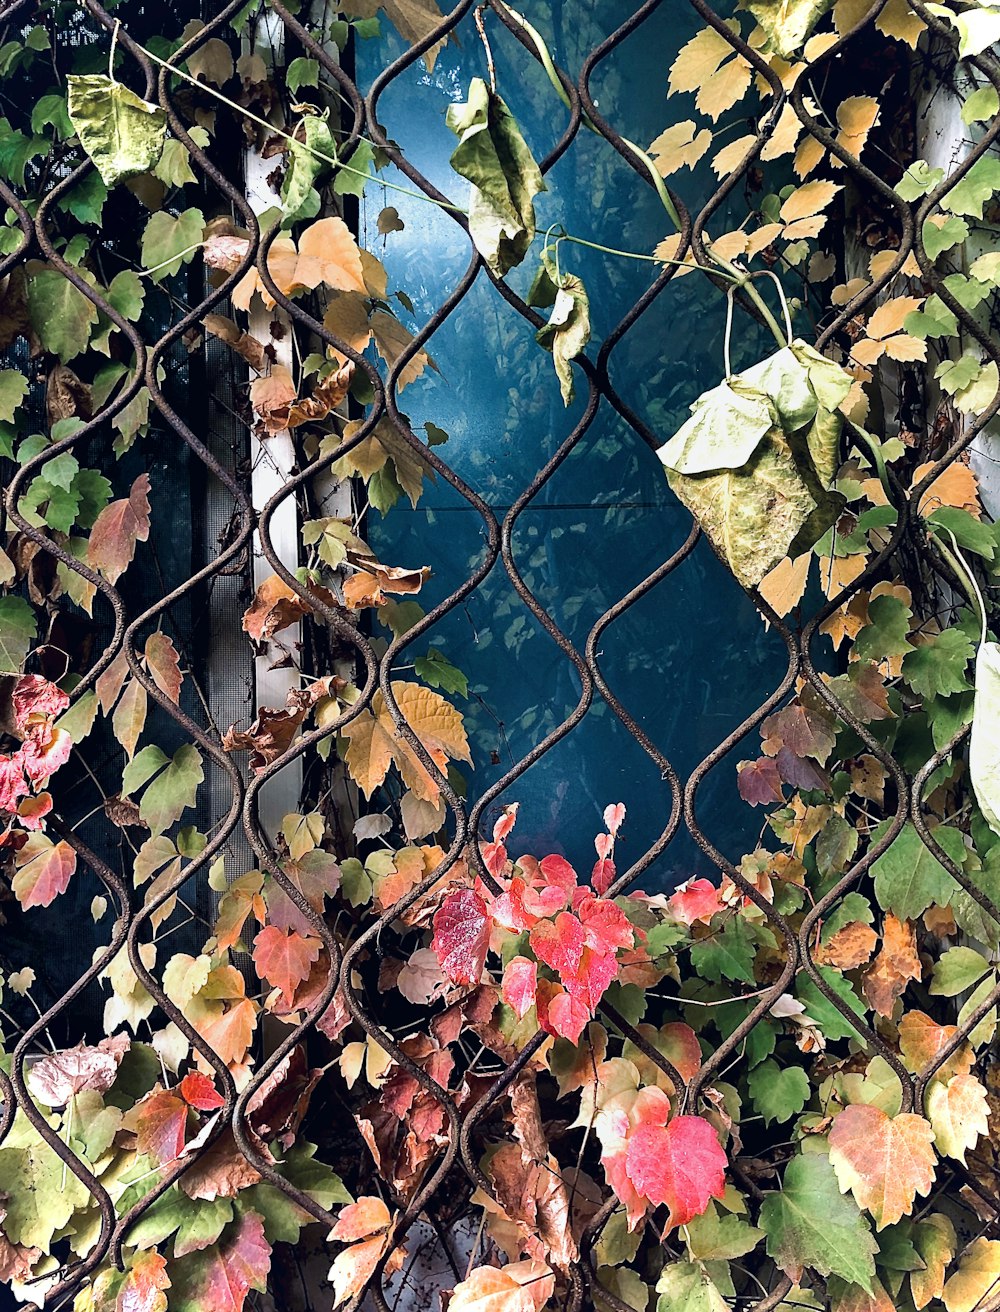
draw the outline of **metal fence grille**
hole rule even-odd
[[[457,1171],[489,1193],[479,1162],[482,1128],[546,1037],[540,1034],[470,1108],[464,1109],[409,1054],[354,979],[360,960],[456,861],[468,855],[485,884],[499,893],[475,842],[485,815],[541,757],[575,730],[599,697],[644,750],[663,782],[665,823],[659,838],[615,881],[612,894],[627,889],[660,858],[682,828],[761,911],[788,953],[784,970],[689,1083],[620,1015],[605,1006],[606,1017],[669,1076],[692,1108],[705,1088],[738,1057],[748,1035],[800,971],[806,974],[872,1053],[880,1054],[902,1082],[905,1111],[919,1105],[927,1081],[1000,1000],[1000,988],[991,992],[920,1075],[910,1075],[891,1046],[830,989],[813,958],[817,926],[912,820],[928,849],[988,915],[1000,920],[1000,911],[935,841],[922,802],[924,783],[969,733],[965,729],[913,774],[907,773],[822,679],[813,653],[820,624],[872,580],[903,541],[929,555],[914,512],[926,487],[981,435],[1000,407],[1000,399],[945,452],[912,490],[897,487],[900,515],[891,538],[858,578],[821,608],[800,631],[778,617],[758,594],[753,602],[787,645],[787,665],[772,694],[683,779],[629,709],[629,687],[611,686],[600,668],[600,651],[622,615],[686,563],[699,537],[695,526],[682,546],[596,620],[581,651],[570,642],[524,581],[514,545],[514,525],[583,438],[601,406],[612,406],[639,443],[656,450],[662,442],[611,382],[609,366],[616,347],[671,284],[676,270],[666,266],[601,345],[595,359],[576,361],[587,397],[580,420],[499,522],[489,504],[413,433],[397,402],[400,373],[462,302],[477,278],[490,277],[507,311],[539,329],[544,320],[489,270],[470,242],[468,269],[385,376],[275,286],[267,265],[267,247],[237,179],[226,175],[195,142],[171,98],[169,72],[155,69],[131,38],[126,5],[117,39],[132,61],[127,79],[150,100],[158,100],[208,188],[227,202],[254,239],[240,269],[171,323],[156,341],[147,341],[54,249],[48,223],[55,202],[94,168],[88,160],[54,186],[33,217],[9,185],[0,182],[0,195],[17,217],[24,242],[0,262],[0,277],[40,254],[127,336],[141,368],[119,399],[19,469],[6,490],[7,516],[20,532],[97,588],[114,618],[114,631],[73,694],[83,695],[123,649],[134,677],[227,783],[229,804],[212,818],[211,841],[184,872],[184,880],[205,881],[213,859],[241,828],[257,860],[316,929],[334,968],[305,1021],[285,1032],[238,1095],[221,1060],[175,1005],[141,955],[153,914],[177,889],[168,887],[140,909],[130,888],[67,824],[60,832],[105,886],[118,911],[114,929],[100,954],[72,987],[25,1031],[14,1054],[10,1077],[0,1071],[0,1140],[7,1135],[18,1106],[101,1206],[101,1238],[86,1258],[69,1267],[46,1301],[61,1306],[108,1256],[119,1259],[126,1231],[190,1164],[188,1158],[165,1172],[151,1193],[120,1217],[100,1181],[47,1124],[24,1083],[26,1063],[44,1030],[66,1016],[123,944],[144,987],[229,1089],[223,1117],[255,1170],[329,1228],[336,1219],[265,1160],[246,1131],[247,1104],[340,990],[352,1017],[442,1107],[448,1143],[394,1225],[393,1243],[400,1246],[417,1223],[439,1207]],[[141,667],[138,640],[165,611],[209,581],[240,568],[256,533],[270,568],[299,595],[307,595],[271,545],[269,526],[277,508],[385,421],[482,519],[486,544],[480,564],[456,590],[378,657],[370,640],[343,610],[310,599],[310,607],[361,671],[362,696],[336,723],[308,733],[248,782],[206,726],[168,700]],[[258,820],[258,798],[266,782],[369,707],[379,691],[402,737],[439,785],[449,811],[451,843],[443,864],[347,943],[310,905],[287,877]],[[888,770],[897,790],[898,808],[883,836],[810,911],[797,934],[743,874],[734,856],[717,849],[698,802],[705,778],[791,694],[801,677]],[[273,300],[304,330],[352,360],[369,378],[376,398],[359,429],[332,454],[300,468],[264,507],[253,508],[242,475],[224,467],[165,397],[156,370],[171,348],[231,291],[252,264]],[[109,421],[146,383],[161,425],[227,490],[236,524],[218,554],[181,585],[137,614],[130,614],[118,591],[18,515],[18,501],[30,479],[54,457],[109,434]],[[390,677],[415,642],[497,570],[505,571],[526,609],[576,671],[581,694],[573,712],[469,806],[458,796],[407,724],[393,697]],[[897,222],[901,239],[891,267],[824,324],[817,345],[836,344],[913,253],[927,289],[937,294],[987,358],[1000,364],[1000,349],[944,284],[921,242],[924,219],[1000,138],[1000,121],[993,122],[966,159],[918,203],[910,204],[840,144],[835,133],[809,111],[801,85],[787,96],[774,72],[704,0],[689,3],[769,84],[772,99],[747,156],[696,215],[674,196],[683,220],[680,251],[711,269],[703,233],[734,190],[744,186],[788,101],[810,135],[841,163],[860,191],[878,197]],[[462,0],[435,31],[382,71],[366,93],[279,0],[269,0],[285,31],[341,90],[352,120],[344,160],[363,138],[377,145],[423,194],[445,206],[452,201],[398,151],[378,115],[386,87],[472,14],[476,0]],[[647,0],[590,53],[576,77],[557,69],[569,106],[562,138],[541,164],[549,172],[589,122],[645,185],[651,182],[644,164],[627,143],[628,127],[605,121],[590,87],[603,64],[665,1]],[[599,1302],[624,1312],[628,1304],[595,1286],[591,1251],[617,1201],[608,1197],[588,1227],[566,1307],[577,1310]],[[887,0],[879,0],[817,62],[815,73],[860,49]],[[179,63],[224,29],[245,0],[231,0],[174,57]],[[952,1162],[952,1180],[939,1179],[939,1190],[974,1189],[997,1217],[997,1202],[967,1170]],[[528,61],[540,55],[503,5],[486,2]],[[388,1312],[386,1266],[392,1250],[380,1262],[369,1287],[376,1306]],[[938,39],[951,44],[951,30],[918,0],[908,2]],[[761,1312],[782,1302],[792,1282],[777,1275],[770,1291],[753,1305]],[[988,52],[969,61],[998,90],[1000,63]],[[84,0],[88,15],[111,37],[116,19],[95,0]],[[29,11],[27,0],[4,4],[3,22],[15,26]]]

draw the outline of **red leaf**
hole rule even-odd
[[[271,1248],[265,1237],[262,1218],[256,1212],[246,1211],[241,1217],[236,1228],[224,1244],[213,1246],[198,1255],[193,1264],[197,1267],[192,1281],[190,1306],[204,1308],[206,1312],[242,1312],[249,1289],[264,1290],[271,1259]]]
[[[150,521],[150,507],[148,499],[150,481],[147,473],[141,473],[134,483],[127,498],[112,502],[101,511],[94,524],[89,541],[87,563],[94,569],[102,572],[111,584],[115,583],[133,559],[136,541],[146,541],[149,535]]]
[[[444,974],[455,983],[476,984],[481,978],[488,948],[492,922],[484,900],[472,888],[461,888],[447,894],[435,916],[432,948],[436,952]]]
[[[669,1208],[668,1227],[686,1224],[705,1211],[711,1198],[722,1199],[725,1189],[724,1174],[727,1160],[712,1126],[701,1117],[681,1115],[665,1126],[645,1122],[635,1128],[629,1139],[626,1158],[626,1173],[637,1191],[655,1205],[665,1205]]]
[[[767,756],[763,756],[754,761],[743,761],[738,764],[738,789],[742,799],[752,805],[765,805],[784,801],[782,783],[775,760]]]
[[[504,972],[502,986],[502,995],[504,1000],[516,1013],[520,1020],[534,1005],[537,986],[537,963],[522,956],[516,956],[508,964]]]
[[[580,965],[586,938],[584,928],[578,917],[569,912],[559,912],[554,921],[544,920],[535,925],[530,934],[531,948],[539,959],[558,973],[562,979],[575,975]]]
[[[605,810],[603,818],[605,824],[611,835],[617,836],[621,826],[624,822],[626,814],[626,809],[624,803],[619,803],[608,806]]]
[[[191,1071],[180,1081],[179,1093],[188,1105],[200,1111],[211,1111],[225,1106],[225,1100],[209,1077],[199,1071]]]
[[[24,910],[34,907],[47,907],[58,896],[65,892],[77,864],[76,852],[64,840],[41,851],[25,863],[15,876],[12,885],[13,891]]]
[[[163,1292],[172,1285],[166,1271],[166,1259],[154,1249],[137,1251],[123,1282],[119,1289],[114,1312],[164,1312],[168,1302]]]
[[[634,930],[623,912],[614,901],[594,897],[588,890],[579,900],[576,910],[585,930],[587,945],[593,949],[614,954],[619,948],[633,947],[634,942]]]
[[[689,926],[699,921],[708,923],[713,915],[724,908],[717,888],[709,880],[703,878],[690,880],[680,886],[669,900],[670,910],[676,919]]]
[[[69,699],[66,693],[40,675],[26,675],[19,678],[15,684],[11,694],[16,727],[23,732],[32,718],[52,719],[68,707]]]
[[[318,959],[322,946],[320,940],[310,937],[305,937],[293,930],[286,932],[272,924],[259,931],[254,942],[253,958],[258,974],[270,984],[280,989],[283,1001],[291,1004],[297,987],[309,977],[311,965]]]
[[[615,879],[616,871],[615,863],[609,858],[603,857],[596,862],[592,870],[591,881],[597,893],[602,896],[606,893]]]
[[[182,1153],[186,1139],[186,1128],[189,1109],[188,1104],[172,1090],[161,1090],[151,1094],[135,1107],[134,1124],[137,1135],[137,1153],[149,1155],[158,1163],[172,1162]]]
[[[578,1044],[582,1033],[592,1015],[592,1011],[581,1001],[551,981],[543,980],[538,983],[536,1002],[539,1024],[545,1032],[568,1039],[573,1045]]]

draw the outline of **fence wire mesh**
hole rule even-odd
[[[503,891],[480,854],[485,819],[534,764],[577,729],[598,697],[642,748],[662,781],[665,819],[660,836],[615,880],[610,895],[627,890],[659,860],[684,827],[713,865],[758,907],[784,949],[785,965],[688,1081],[630,1021],[605,1002],[598,1012],[668,1077],[690,1109],[739,1057],[750,1034],[801,971],[851,1028],[868,1054],[879,1054],[902,1083],[904,1112],[919,1106],[928,1082],[1000,1001],[1000,986],[987,995],[918,1074],[908,1070],[893,1045],[832,989],[814,959],[818,927],[911,821],[929,851],[989,917],[1000,921],[1000,909],[934,839],[923,800],[927,781],[969,735],[967,725],[918,769],[907,771],[824,679],[814,651],[821,624],[870,583],[904,544],[940,573],[914,511],[927,488],[974,443],[1000,409],[1000,399],[949,445],[913,488],[896,487],[901,513],[891,535],[863,571],[798,629],[754,593],[753,602],[787,647],[787,664],[772,693],[683,779],[629,707],[629,687],[612,685],[600,667],[601,652],[621,617],[687,563],[700,535],[695,525],[681,546],[601,615],[578,650],[526,583],[515,545],[517,522],[584,438],[601,407],[612,407],[637,443],[655,450],[663,443],[610,378],[612,356],[655,300],[669,294],[677,269],[666,265],[605,339],[595,357],[574,362],[586,389],[585,411],[500,520],[486,499],[413,431],[396,397],[400,377],[481,278],[489,279],[506,312],[539,329],[545,320],[489,269],[470,240],[468,268],[385,375],[276,284],[267,257],[278,231],[262,236],[240,178],[199,145],[168,68],[156,68],[132,36],[127,4],[112,11],[85,0],[86,14],[129,59],[120,76],[147,99],[161,105],[205,186],[251,236],[240,264],[195,304],[180,306],[157,340],[149,341],[53,243],[52,216],[59,202],[95,169],[88,159],[57,180],[33,214],[13,186],[0,181],[0,196],[16,217],[22,240],[0,263],[2,277],[41,257],[126,336],[137,364],[126,387],[81,426],[21,465],[6,488],[6,514],[17,532],[101,594],[114,628],[71,694],[82,698],[123,651],[133,678],[227,783],[229,806],[209,818],[210,841],[176,876],[143,901],[101,854],[102,839],[85,842],[66,816],[55,815],[54,829],[102,884],[117,910],[113,929],[87,969],[25,1029],[1,1078],[0,1142],[19,1109],[92,1197],[100,1213],[99,1235],[85,1256],[68,1262],[45,1293],[46,1306],[63,1305],[108,1258],[120,1263],[126,1235],[180,1176],[230,1128],[240,1152],[256,1173],[330,1230],[337,1215],[284,1175],[247,1123],[256,1098],[339,995],[350,1016],[438,1108],[442,1127],[432,1160],[407,1198],[366,1288],[380,1312],[397,1305],[390,1289],[394,1255],[418,1223],[445,1229],[457,1198],[494,1190],[480,1163],[486,1130],[547,1036],[539,1034],[510,1063],[458,1100],[453,1086],[434,1077],[379,1007],[379,992],[361,984],[365,962],[400,918],[462,859],[496,895]],[[226,1090],[221,1115],[195,1153],[162,1170],[151,1189],[122,1212],[88,1164],[51,1126],[31,1096],[25,1075],[49,1028],[62,1024],[124,945],[136,977]],[[385,422],[419,462],[445,481],[481,517],[486,543],[480,562],[456,590],[380,653],[346,609],[307,590],[271,541],[275,514]],[[270,567],[360,671],[360,697],[334,721],[306,733],[247,781],[210,726],[166,695],[142,663],[141,641],[173,607],[201,596],[211,581],[244,568],[255,541]],[[734,855],[719,850],[699,803],[706,778],[788,698],[802,679],[892,777],[898,805],[882,835],[811,909],[796,931],[745,874]],[[441,864],[350,938],[315,908],[291,879],[257,815],[261,791],[273,779],[370,708],[379,694],[401,737],[438,785],[449,812],[450,844]],[[254,507],[244,468],[226,468],[165,392],[161,366],[207,313],[222,305],[252,267],[274,303],[308,336],[329,346],[367,375],[375,398],[351,436],[298,468],[264,505]],[[25,518],[18,505],[31,480],[61,455],[111,441],[111,422],[146,386],[161,430],[170,434],[231,498],[233,523],[216,556],[152,603],[132,609],[120,590]],[[241,830],[259,864],[321,939],[328,968],[300,1022],[283,1030],[238,1089],[227,1064],[170,997],[147,952],[157,914],[184,886],[205,885],[213,861]],[[393,676],[415,643],[498,569],[505,571],[525,608],[577,673],[580,697],[570,715],[468,805],[410,727],[393,694]],[[966,158],[914,204],[858,160],[810,106],[808,83],[786,90],[770,66],[705,0],[688,0],[696,12],[767,84],[771,98],[744,158],[696,214],[673,194],[682,225],[677,255],[713,269],[704,234],[731,194],[747,184],[787,105],[862,194],[879,198],[899,233],[891,264],[824,323],[816,345],[836,347],[909,259],[916,257],[926,292],[937,295],[987,359],[1000,364],[1000,348],[948,286],[924,247],[925,221],[1000,137],[1000,119],[991,123]],[[346,114],[342,161],[368,140],[466,233],[462,210],[398,149],[379,111],[384,92],[434,45],[470,23],[476,0],[462,0],[436,28],[381,71],[366,92],[281,0],[268,0],[287,42],[315,61],[340,91]],[[628,143],[628,127],[605,120],[591,89],[604,64],[666,1],[647,0],[588,54],[577,75],[555,68],[568,104],[562,136],[540,165],[547,175],[586,128],[595,130],[646,186],[653,186],[646,163]],[[626,1312],[629,1304],[595,1284],[594,1248],[618,1200],[606,1194],[595,1206],[568,1277],[567,1310],[602,1304]],[[814,79],[863,48],[887,1],[878,0],[813,63]],[[993,1233],[998,1199],[977,1173],[954,1161],[936,1192],[974,1191],[991,1217],[978,1233]],[[170,58],[177,65],[228,31],[244,0],[231,0]],[[522,60],[540,62],[541,54],[504,4],[487,3]],[[783,1302],[793,1281],[772,1271],[768,1290],[740,1301],[762,1312]],[[953,30],[919,0],[906,5],[950,49]],[[1000,65],[988,50],[968,62],[1000,92]],[[30,0],[12,0],[1,11],[9,33],[30,16]],[[762,1191],[746,1171],[740,1184],[759,1200]],[[741,310],[755,314],[740,290]]]

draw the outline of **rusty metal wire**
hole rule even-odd
[[[83,695],[122,650],[145,692],[227,779],[232,798],[203,851],[141,908],[119,876],[68,827],[60,830],[119,905],[113,935],[89,968],[24,1034],[14,1053],[11,1078],[0,1073],[0,1142],[19,1106],[101,1210],[100,1235],[87,1257],[64,1271],[46,1301],[60,1305],[107,1258],[119,1263],[128,1230],[191,1163],[187,1158],[165,1171],[150,1192],[119,1218],[105,1188],[38,1112],[25,1085],[25,1060],[38,1034],[67,1010],[125,943],[134,970],[158,1005],[214,1070],[227,1102],[201,1153],[230,1125],[240,1149],[261,1175],[327,1227],[336,1219],[265,1159],[247,1129],[248,1108],[265,1081],[326,1008],[339,986],[352,1018],[439,1103],[446,1119],[448,1143],[397,1220],[369,1289],[377,1309],[389,1312],[385,1272],[392,1255],[457,1170],[487,1193],[492,1187],[480,1167],[482,1125],[527,1066],[543,1038],[539,1035],[464,1113],[450,1094],[415,1062],[354,980],[358,962],[395,920],[466,855],[485,884],[499,892],[475,841],[487,813],[538,761],[577,728],[598,696],[648,757],[663,787],[663,832],[616,881],[611,892],[623,892],[656,863],[684,826],[706,856],[758,907],[786,952],[784,969],[689,1083],[614,1007],[603,1005],[602,1016],[666,1073],[690,1108],[741,1051],[746,1039],[801,969],[871,1051],[882,1056],[902,1082],[904,1111],[920,1104],[925,1083],[1000,999],[999,987],[975,1010],[926,1070],[912,1076],[886,1041],[830,989],[813,958],[817,926],[911,821],[928,849],[987,913],[1000,921],[999,910],[934,840],[923,807],[924,784],[968,734],[964,729],[911,777],[830,688],[814,661],[813,645],[823,621],[872,581],[904,540],[937,569],[914,513],[923,493],[1000,412],[1000,397],[933,465],[914,489],[895,488],[898,521],[890,539],[861,574],[796,631],[755,594],[754,603],[785,645],[788,662],[772,693],[683,779],[628,706],[629,689],[613,687],[598,665],[602,639],[627,611],[684,566],[698,542],[698,529],[596,620],[579,651],[526,583],[515,547],[515,525],[585,437],[603,405],[616,411],[637,444],[655,449],[662,441],[617,391],[610,378],[611,355],[673,281],[677,270],[666,266],[605,339],[594,361],[577,360],[587,402],[571,431],[498,520],[484,496],[414,435],[396,397],[404,369],[460,306],[478,278],[488,277],[510,313],[537,329],[544,320],[504,282],[494,277],[470,242],[468,268],[383,378],[369,360],[332,336],[319,320],[275,286],[267,265],[268,246],[240,187],[192,139],[174,103],[168,70],[157,72],[129,33],[126,5],[117,41],[131,62],[123,77],[161,104],[199,174],[234,210],[252,238],[240,267],[149,343],[55,250],[49,233],[52,207],[94,167],[86,160],[52,189],[33,218],[13,190],[0,181],[0,198],[15,214],[24,239],[0,264],[0,277],[38,252],[124,334],[134,354],[134,376],[120,395],[80,428],[26,462],[6,489],[7,516],[22,534],[100,591],[113,619],[113,632],[72,695]],[[215,736],[167,699],[141,665],[140,640],[170,608],[244,557],[255,535],[270,566],[356,659],[362,695],[336,722],[306,734],[248,784]],[[317,601],[280,559],[268,531],[277,510],[385,422],[481,519],[486,543],[479,563],[457,588],[379,656],[347,611]],[[442,863],[346,945],[289,880],[259,820],[259,792],[272,777],[369,708],[379,691],[399,733],[434,779],[449,809],[452,842]],[[792,691],[802,678],[882,763],[895,785],[897,808],[885,832],[806,915],[798,934],[739,870],[739,854],[720,851],[698,806],[704,782]],[[158,382],[158,363],[209,310],[223,302],[251,266],[275,301],[296,324],[349,359],[369,378],[375,399],[361,427],[335,450],[298,470],[264,507],[252,506],[245,481],[230,474],[170,403]],[[225,1063],[172,1002],[142,954],[152,916],[189,880],[202,878],[240,825],[257,859],[315,929],[330,963],[328,982],[302,1022],[289,1030],[238,1092]],[[109,435],[111,421],[146,384],[160,421],[231,495],[237,527],[219,555],[154,604],[130,618],[122,593],[20,516],[17,502],[31,478],[53,457]],[[579,680],[578,703],[558,725],[467,807],[409,727],[393,695],[391,677],[409,649],[499,568]],[[901,242],[891,266],[823,326],[818,345],[837,345],[854,316],[870,307],[912,254],[918,261],[927,290],[936,292],[987,357],[1000,365],[1000,349],[942,283],[920,240],[924,220],[1000,137],[998,119],[964,161],[916,206],[907,203],[871,169],[860,163],[810,111],[800,82],[787,98],[806,131],[836,157],[859,186],[878,195],[897,215]],[[391,124],[379,124],[379,98],[430,48],[468,19],[478,0],[460,0],[437,29],[382,71],[366,94],[278,0],[269,3],[288,34],[334,79],[351,111],[343,159],[365,138],[381,149],[409,181],[468,233],[463,213],[393,144]],[[584,59],[578,78],[556,68],[568,102],[563,133],[540,167],[548,174],[587,125],[629,166],[642,186],[652,185],[645,162],[597,109],[591,86],[603,63],[647,22],[664,0],[647,0]],[[703,0],[688,2],[763,79],[771,93],[746,156],[695,216],[674,196],[682,221],[679,250],[711,270],[704,234],[728,197],[743,183],[776,130],[787,94],[764,60]],[[608,1198],[587,1228],[567,1307],[575,1312],[598,1301],[623,1312],[628,1305],[595,1284],[593,1247],[615,1204]],[[819,69],[863,42],[887,0],[879,0],[815,62]],[[173,57],[178,63],[224,31],[245,0],[231,0]],[[536,62],[540,53],[501,0],[486,0],[504,35]],[[952,42],[951,31],[918,0],[908,2],[941,42]],[[986,53],[970,63],[1000,91],[1000,62]],[[83,0],[90,18],[109,35],[116,23],[97,0]],[[777,1276],[756,1312],[778,1305],[791,1283]],[[27,0],[8,0],[0,14],[7,24],[24,13]]]

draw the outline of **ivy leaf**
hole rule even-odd
[[[879,662],[890,657],[902,656],[911,650],[908,634],[911,611],[900,598],[890,594],[882,594],[870,600],[868,610],[868,622],[860,631],[854,645],[855,660]]]
[[[968,216],[981,221],[985,205],[1000,186],[1000,159],[987,155],[979,159],[941,201],[942,207],[954,214]],[[995,24],[1000,28],[1000,15],[994,15]]]
[[[179,695],[183,677],[180,670],[180,659],[172,640],[160,630],[151,634],[147,639],[144,650],[144,655],[149,672],[156,685],[175,705],[179,703]]]
[[[478,984],[482,976],[493,923],[485,903],[475,889],[461,888],[446,895],[434,918],[434,934],[432,945],[445,975],[455,983]]]
[[[582,281],[574,275],[564,275],[558,289],[548,322],[535,336],[539,344],[551,351],[564,405],[568,406],[574,398],[574,381],[570,362],[583,351],[590,339],[589,299]]]
[[[797,976],[795,985],[796,997],[804,1004],[806,1012],[816,1023],[820,1031],[828,1040],[849,1039],[857,1038],[858,1031],[829,1000],[808,975],[801,973]],[[827,987],[843,1001],[863,1020],[866,1009],[847,980],[839,971],[820,965],[819,971]]]
[[[761,1206],[759,1224],[767,1236],[766,1252],[785,1273],[795,1280],[800,1278],[804,1268],[808,1267],[825,1276],[835,1275],[870,1292],[875,1269],[874,1256],[877,1244],[860,1212],[852,1201],[841,1194],[833,1168],[823,1154],[811,1153],[794,1156],[786,1167],[781,1191],[767,1196]]]
[[[0,674],[17,674],[28,653],[32,641],[37,635],[37,624],[34,612],[28,602],[17,596],[2,596],[0,600]]]
[[[153,837],[159,836],[189,807],[194,805],[197,789],[204,779],[201,754],[191,744],[183,744],[170,760],[157,747],[149,747],[137,755],[123,773],[123,795],[138,790],[150,777],[155,776],[143,795],[139,808],[140,816],[149,827]]]
[[[67,1225],[76,1210],[87,1206],[91,1195],[74,1174],[64,1170],[62,1162],[19,1112],[11,1132],[0,1150],[0,1177],[4,1182],[4,1201],[3,1234],[13,1243],[50,1251],[53,1235]]]
[[[342,732],[350,742],[344,758],[351,776],[368,798],[384,782],[390,766],[394,763],[407,786],[423,800],[437,803],[439,788],[407,743],[402,739],[380,692],[375,694],[370,710],[356,717]],[[449,759],[471,761],[467,736],[460,713],[439,694],[419,684],[395,680],[391,685],[393,695],[406,721],[442,770]]]
[[[465,1279],[456,1284],[448,1302],[449,1312],[540,1312],[547,1306],[554,1291],[554,1277],[548,1267],[536,1260],[526,1260],[501,1267],[484,1266],[473,1269]],[[353,1246],[359,1250],[372,1245],[376,1261],[385,1247],[385,1238],[380,1238]],[[338,1286],[338,1304],[346,1298]],[[355,1281],[357,1288],[361,1288],[363,1281]]]
[[[711,1198],[722,1199],[725,1193],[725,1172],[727,1160],[714,1129],[703,1117],[680,1114],[665,1126],[647,1121],[640,1123],[629,1136],[625,1165],[627,1175],[637,1192],[656,1206],[666,1205],[668,1210],[667,1228],[684,1225],[705,1211]]]
[[[833,0],[745,0],[741,7],[749,11],[765,33],[767,40],[766,49],[788,60],[804,43],[819,21],[830,8]]]
[[[966,1151],[974,1148],[980,1137],[989,1133],[988,1105],[986,1088],[972,1074],[957,1074],[947,1081],[935,1080],[929,1087],[925,1101],[926,1111],[932,1127],[937,1151],[964,1164]]]
[[[806,1072],[798,1066],[779,1067],[775,1061],[768,1058],[753,1069],[747,1077],[747,1086],[756,1109],[764,1118],[766,1125],[775,1122],[782,1123],[791,1119],[802,1111],[811,1096],[811,1086]]]
[[[29,387],[28,381],[20,371],[13,369],[5,369],[0,372],[0,421],[12,423],[17,409],[28,393]]]
[[[416,658],[414,662],[414,671],[419,678],[432,687],[443,689],[446,693],[457,694],[463,697],[468,695],[468,678],[444,656],[441,652],[434,648],[430,648],[426,656]]]
[[[166,1259],[156,1251],[137,1252],[130,1261],[124,1280],[119,1287],[115,1306],[125,1312],[166,1312],[167,1298],[164,1291],[171,1286]]]
[[[872,864],[876,896],[883,909],[891,912],[901,921],[918,919],[930,905],[948,905],[958,888],[951,876],[924,844],[912,823],[908,821],[890,847]],[[933,832],[935,840],[955,863],[961,866],[965,853],[965,845],[960,832],[940,824]],[[873,831],[873,840],[877,841],[889,822],[884,822]]]
[[[715,982],[725,979],[754,984],[753,966],[755,949],[747,922],[741,917],[737,916],[728,921],[720,933],[693,943],[691,950],[691,960],[695,970],[703,978]]]
[[[285,930],[275,925],[268,925],[259,932],[254,942],[253,958],[258,974],[270,984],[280,990],[284,1004],[291,1005],[298,986],[308,978],[311,967],[319,958],[322,947],[320,940],[304,936],[293,930]]]
[[[660,1296],[657,1302],[657,1312],[728,1312],[728,1304],[701,1264],[687,1261],[668,1263],[662,1270],[656,1284],[656,1291]]]
[[[324,119],[314,115],[305,115],[297,126],[294,140],[289,143],[290,162],[282,188],[281,197],[287,223],[298,218],[312,217],[319,211],[319,198],[314,189],[313,183],[328,166],[326,161],[317,157],[317,152],[331,160],[336,159],[336,146],[327,123]],[[303,140],[298,139],[300,133]]]
[[[64,364],[87,350],[92,327],[98,323],[98,309],[86,296],[57,269],[45,266],[39,266],[31,270],[26,283],[27,304],[32,325],[45,349],[58,356]]]
[[[175,1161],[184,1150],[189,1109],[188,1104],[173,1090],[159,1090],[148,1095],[130,1114],[129,1122],[137,1135],[137,1152],[150,1157],[154,1163],[163,1164]]]
[[[166,113],[158,106],[146,102],[127,87],[102,74],[76,75],[67,76],[68,92],[68,115],[82,147],[94,163],[106,185],[112,186],[121,180],[149,170],[155,165],[162,151],[166,128]]]
[[[170,1301],[172,1312],[201,1312],[208,1307],[217,1312],[242,1312],[250,1288],[264,1292],[271,1259],[271,1248],[265,1237],[262,1217],[253,1211],[245,1211],[232,1228],[226,1231],[221,1241],[171,1264],[172,1291]]]
[[[150,486],[148,474],[142,473],[134,480],[128,497],[110,503],[97,517],[89,541],[88,562],[92,569],[99,571],[114,585],[133,559],[136,541],[148,541],[150,525],[150,507],[148,497]]]
[[[954,997],[972,987],[992,969],[989,962],[978,952],[968,947],[959,946],[946,950],[934,965],[931,985],[928,991],[933,995]]]
[[[475,245],[494,273],[501,277],[522,262],[535,236],[534,196],[547,189],[540,170],[505,102],[478,77],[470,81],[468,102],[448,106],[446,124],[460,139],[450,161],[453,170],[472,184],[469,218],[470,234]]]
[[[688,1223],[688,1248],[691,1256],[703,1261],[732,1260],[751,1252],[763,1236],[763,1232],[736,1215],[722,1212],[710,1202],[705,1212]]]
[[[958,1269],[947,1281],[943,1289],[942,1298],[948,1312],[975,1312],[995,1289],[1000,1276],[1000,1241],[987,1239],[981,1236],[972,1241],[963,1254]]]
[[[183,264],[189,263],[202,242],[205,222],[202,212],[195,208],[190,208],[175,216],[166,211],[160,211],[152,215],[143,232],[141,247],[141,259],[153,281],[158,282],[178,272]]]
[[[923,1269],[912,1270],[910,1276],[911,1295],[916,1309],[922,1309],[933,1299],[939,1299],[943,1291],[946,1269],[953,1259],[957,1241],[954,1225],[944,1213],[935,1212],[927,1216],[913,1227],[912,1233],[914,1246],[925,1265]]]
[[[76,869],[77,857],[75,850],[62,839],[54,845],[42,835],[35,835],[46,844],[39,849],[28,846],[23,849],[20,855],[36,852],[18,871],[12,882],[12,889],[23,910],[35,907],[47,907],[60,895],[66,891],[70,880]]]
[[[851,1190],[859,1206],[871,1212],[879,1230],[896,1222],[911,1212],[917,1195],[926,1195],[934,1182],[936,1159],[933,1147],[934,1133],[923,1116],[904,1112],[892,1118],[875,1106],[851,1104],[836,1116],[829,1134],[830,1159],[842,1191]]]
[[[977,803],[989,827],[995,834],[1000,834],[1000,644],[985,641],[979,647],[975,670],[975,692],[969,758],[970,779]]]
[[[969,686],[964,673],[975,652],[974,644],[958,626],[947,629],[907,653],[902,662],[902,676],[920,697],[946,696],[968,690]]]

